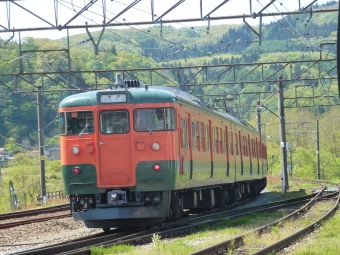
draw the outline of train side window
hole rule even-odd
[[[129,131],[129,122],[128,113],[127,111],[123,111],[119,110],[121,111],[104,111],[100,113],[100,127],[101,133],[105,134],[109,134],[128,133]]]
[[[165,115],[165,130],[175,130],[175,112],[174,108],[166,108],[164,109]]]
[[[244,156],[248,156],[247,153],[247,145],[245,136],[241,137],[243,138],[243,152]]]
[[[222,139],[223,141],[223,135],[221,127],[219,130],[219,139],[220,147],[219,145],[220,149],[220,153],[223,153],[224,151],[223,144]]]
[[[230,131],[229,134],[230,150],[230,154],[233,155],[234,155],[234,151],[233,147],[234,149],[233,144],[233,132]]]
[[[94,129],[94,123],[93,118],[94,120],[93,112],[91,111],[78,111],[76,112],[67,112],[59,113],[59,121],[60,133],[61,135],[70,134],[86,134],[93,133]]]
[[[238,140],[237,133],[235,133],[235,141],[236,155],[239,155],[238,144]]]
[[[201,148],[200,143],[200,128],[199,123],[197,120],[195,124],[196,128],[196,140],[197,150],[200,151],[200,146]]]
[[[211,147],[210,149],[210,138],[209,125],[207,125],[205,126],[206,132],[206,151],[210,151]]]
[[[224,132],[224,136],[225,142],[224,140],[225,144],[225,153],[228,154],[229,154],[229,144],[228,133],[229,135],[228,130],[228,129],[226,126],[226,130]]]
[[[214,126],[212,129],[213,130],[213,134],[211,135],[213,135],[212,139],[213,141],[213,146],[212,144],[213,148],[212,148],[214,153],[215,151],[216,153],[216,130]]]
[[[258,142],[258,153],[260,160],[262,158],[261,151],[261,142]]]
[[[205,151],[205,136],[204,123],[200,123],[200,127],[201,143],[201,150],[204,151]]]
[[[197,149],[196,142],[196,132],[197,132],[195,123],[193,120],[192,125],[192,147],[195,151]]]
[[[223,130],[222,135],[222,153],[225,153],[226,151],[226,147],[227,149],[226,144],[226,132],[227,131]]]
[[[182,147],[185,148],[186,148],[187,136],[186,138],[187,131],[186,124],[186,120],[184,117],[182,120]]]
[[[219,138],[220,136],[219,129],[220,128],[216,127],[216,139],[215,137],[216,141],[215,139],[216,143],[216,152],[219,153],[220,153]]]
[[[59,114],[59,123],[60,135],[65,135],[67,132],[66,127],[67,127],[66,123],[65,114],[64,112],[60,113]]]
[[[174,108],[148,108],[146,109],[136,109],[134,112],[134,127],[136,131],[141,132],[161,131],[166,130],[175,130],[175,113]]]

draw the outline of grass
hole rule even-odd
[[[331,218],[323,223],[319,229],[315,230],[313,234],[305,240],[303,245],[300,245],[290,254],[295,255],[330,255],[339,254],[340,250],[340,234],[338,226],[340,226],[340,215],[339,211],[336,211],[335,215]]]

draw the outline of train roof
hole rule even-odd
[[[116,87],[113,90],[112,88],[104,90],[91,91],[75,94],[67,97],[62,100],[59,105],[59,108],[88,106],[101,105],[106,104],[100,100],[103,97],[126,94],[126,101],[121,103],[135,104],[156,103],[174,103],[177,99],[204,109],[222,117],[244,125],[254,129],[254,128],[247,123],[240,120],[229,114],[216,111],[212,109],[202,102],[196,97],[188,93],[174,87],[156,86],[148,86],[138,81],[121,81],[112,86]],[[116,80],[120,80],[119,76]]]
[[[126,102],[118,102],[121,103],[135,104],[154,103],[173,103],[176,99],[176,95],[168,91],[156,89],[134,88],[122,89],[121,87],[116,89],[111,89],[92,91],[75,94],[67,97],[62,100],[59,105],[59,108],[70,107],[91,106],[98,105],[102,105],[106,103],[101,101],[101,96],[126,95]]]

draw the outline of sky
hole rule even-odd
[[[45,20],[45,22],[19,7],[14,3],[4,0],[0,0],[0,30],[4,30],[4,27],[26,28],[49,27],[49,23],[54,25],[56,22],[63,25],[70,21],[76,13],[74,10],[78,11],[90,2],[89,0],[58,0],[58,15],[57,20],[54,14],[54,0],[28,0],[14,1],[26,9],[36,14]],[[80,16],[71,21],[68,25],[84,25],[86,21],[89,24],[99,24],[103,22],[103,18],[102,3],[106,3],[106,22],[126,8],[126,5],[133,3],[135,0],[99,0]],[[253,12],[257,13],[271,1],[269,0],[230,0],[210,16],[220,16],[249,14]],[[124,23],[132,26],[134,22],[143,21],[151,21],[151,4],[150,0],[141,0],[139,3],[118,18],[115,22]],[[200,0],[186,0],[163,18],[163,20],[200,18]],[[295,11],[299,9],[299,1],[301,7],[309,5],[314,0],[277,0],[262,13],[284,12]],[[49,30],[21,32],[21,37],[28,37],[58,39],[67,36],[67,31]],[[155,14],[160,16],[180,0],[153,0],[154,6]],[[203,17],[220,4],[225,0],[202,0],[203,6]],[[176,27],[199,26],[208,26],[208,20],[200,22],[186,23],[172,23],[171,25]],[[232,19],[228,20],[211,21],[210,26],[221,24],[236,24],[243,23],[243,19]],[[69,30],[69,35],[87,33],[84,28]],[[252,25],[259,25],[259,19],[249,18],[245,20]],[[263,18],[263,23],[268,23],[283,16],[276,16],[276,18],[271,17]],[[0,38],[7,40],[13,35],[12,33],[0,33]],[[331,1],[329,0],[317,0],[318,5]],[[18,33],[14,33],[14,41],[18,38]],[[128,26],[114,27],[118,29],[127,28]],[[96,28],[89,31],[101,30],[100,28]],[[10,17],[10,25],[7,21],[7,17]],[[250,9],[250,2],[252,5]]]

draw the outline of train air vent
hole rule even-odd
[[[141,84],[142,83],[138,80],[127,80],[123,82],[126,84],[127,84],[128,88],[133,88],[137,87],[138,88],[142,87]]]

